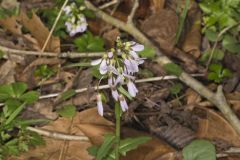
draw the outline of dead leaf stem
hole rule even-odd
[[[229,122],[237,132],[240,136],[240,121],[228,104],[225,99],[223,93],[219,91],[215,93],[211,91],[201,83],[192,77],[192,76],[185,72],[182,72],[179,78],[181,81],[193,89],[197,92],[202,96],[206,98],[211,102],[222,112],[224,116]],[[107,14],[96,7],[90,2],[87,0],[85,0],[85,5],[90,9],[94,11],[97,16],[97,17],[114,26],[128,33],[141,43],[152,47],[156,50],[158,57],[156,58],[159,65],[163,67],[165,64],[169,63],[173,63],[167,56],[163,55],[159,49],[141,32],[137,29],[133,23],[126,23],[119,20]]]

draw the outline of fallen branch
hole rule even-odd
[[[211,91],[206,87],[187,73],[183,71],[180,75],[178,75],[179,79],[197,92],[202,96],[206,98],[211,102],[222,112],[224,116],[229,122],[237,132],[240,136],[240,121],[227,103],[223,94],[221,85],[220,88],[219,86],[217,93],[215,93]],[[150,47],[154,48],[158,56],[156,60],[161,67],[163,67],[167,64],[173,63],[167,56],[163,55],[161,51],[141,32],[137,29],[133,23],[125,22],[119,20],[107,14],[96,7],[90,2],[87,0],[85,0],[85,4],[90,10],[94,11],[97,16],[97,17],[114,26],[128,33],[141,43]],[[138,3],[138,0],[136,0],[135,3]]]
[[[27,130],[38,133],[40,135],[41,135],[52,138],[64,140],[68,140],[83,141],[89,141],[89,138],[85,136],[81,135],[82,136],[78,135],[79,136],[75,135],[63,134],[64,133],[55,132],[42,129],[40,129],[32,127],[27,127]]]
[[[6,54],[13,54],[26,56],[27,55],[43,56],[50,57],[68,58],[75,58],[92,57],[100,57],[106,52],[85,52],[81,53],[77,52],[64,52],[57,54],[54,52],[47,52],[33,51],[29,51],[13,49],[2,46],[0,46],[0,51],[1,51]]]

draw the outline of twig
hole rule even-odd
[[[89,138],[85,136],[81,135],[82,136],[78,135],[79,136],[75,135],[70,135],[57,132],[50,131],[42,129],[40,129],[32,127],[27,127],[27,130],[38,133],[38,134],[49,137],[57,139],[66,140],[84,141],[89,141]]]
[[[139,0],[134,0],[134,4],[130,14],[128,17],[127,23],[132,24],[133,24],[133,19],[139,5]]]
[[[211,91],[206,87],[187,73],[183,71],[179,77],[180,80],[193,89],[201,95],[206,98],[211,102],[223,113],[225,117],[237,132],[240,136],[240,121],[227,103],[228,102],[220,100],[225,96],[219,96],[219,92],[215,93]],[[85,0],[85,4],[87,7],[95,12],[97,16],[106,22],[115,26],[124,31],[125,31],[131,35],[142,44],[147,45],[154,48],[158,56],[156,60],[160,66],[164,67],[166,64],[173,63],[169,58],[162,54],[158,48],[142,33],[134,26],[134,24],[129,23],[125,23],[105,13],[97,8],[93,5],[87,0]]]
[[[113,0],[109,2],[104,4],[98,8],[103,9],[104,9],[109,7],[119,2],[117,1],[119,0]]]
[[[65,1],[62,7],[61,8],[61,9],[58,14],[57,18],[56,18],[52,27],[44,44],[41,50],[41,52],[44,52],[50,39],[57,24],[63,11],[63,9],[64,9],[68,2],[68,0],[65,0]]]
[[[13,49],[2,46],[0,46],[0,50],[7,54],[25,55],[32,55],[41,56],[39,55],[44,56],[51,57],[68,58],[72,58],[72,59],[76,58],[89,57],[100,57],[106,52],[82,52],[84,53],[76,52],[63,52],[59,54],[57,54],[53,52],[46,52],[32,51],[28,51]]]
[[[152,82],[164,80],[178,79],[177,78],[176,76],[161,76],[159,77],[155,77],[143,79],[136,80],[135,82],[137,83]],[[40,96],[39,99],[43,99],[52,98],[59,96],[62,92],[57,92],[59,93],[54,93],[46,95]],[[101,90],[110,88],[109,85],[100,85],[102,86],[99,86],[91,87],[95,90]],[[75,91],[76,93],[80,93],[85,92],[89,90],[89,88],[84,88],[80,89],[76,89]],[[198,77],[203,76],[203,74],[194,74],[191,76]]]

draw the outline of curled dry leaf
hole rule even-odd
[[[184,38],[182,46],[183,51],[184,51],[189,54],[190,54],[195,58],[199,58],[200,54],[201,38],[201,12],[196,2],[193,2],[190,9],[189,8],[187,20],[188,24],[188,26],[187,26],[189,29]]]
[[[216,139],[222,140],[229,143],[234,146],[239,147],[240,147],[240,138],[237,133],[227,121],[222,116],[215,112],[210,109],[205,108],[201,108],[199,109],[206,113],[206,119],[200,119],[199,122],[199,127],[197,133],[198,137],[201,138],[206,138],[212,140],[218,140]]]

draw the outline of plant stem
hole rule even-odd
[[[116,138],[115,149],[115,154],[116,160],[119,160],[119,153],[120,137],[120,126],[121,114],[120,105],[118,101],[115,105],[115,109],[116,125],[116,129],[115,134]]]

